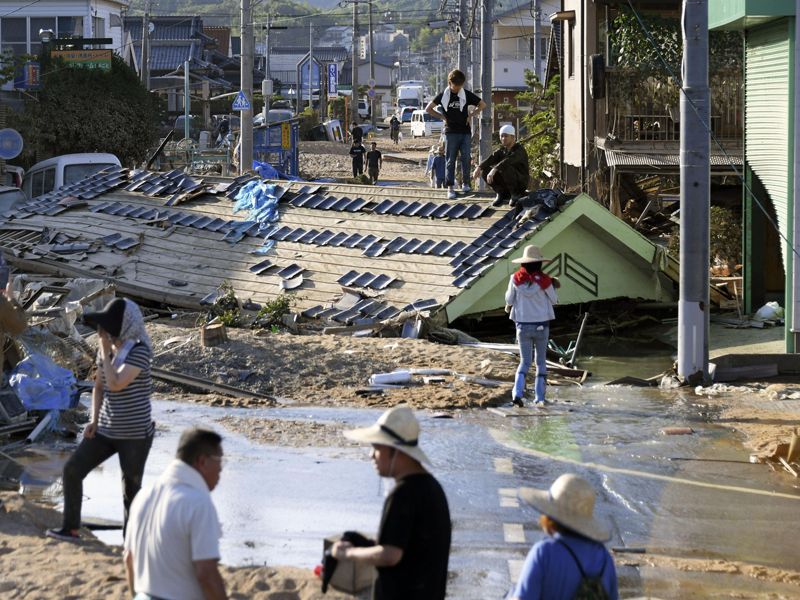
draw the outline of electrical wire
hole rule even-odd
[[[741,183],[743,187],[759,208],[770,225],[791,250],[793,255],[800,261],[800,253],[796,247],[792,245],[788,237],[781,232],[778,225],[747,183],[743,175],[733,162],[732,158],[711,129],[710,124],[702,119],[699,109],[693,100],[688,96],[683,88],[683,77],[676,75],[666,60],[658,45],[638,12],[634,7],[631,0],[626,0],[645,36],[655,51],[658,58],[667,74],[680,84],[680,92],[696,115],[702,126],[721,153]],[[685,36],[685,25],[681,19],[681,29]]]

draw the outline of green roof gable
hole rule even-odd
[[[709,29],[716,30],[743,30],[752,28],[782,17],[795,16],[795,0],[711,0],[709,7]]]

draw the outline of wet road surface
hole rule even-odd
[[[772,474],[763,466],[749,464],[747,454],[731,431],[713,425],[713,415],[691,392],[597,386],[549,388],[555,405],[543,411],[531,409],[522,416],[504,418],[485,411],[454,412],[451,419],[432,418],[431,413],[419,412],[422,428],[421,444],[433,462],[432,470],[448,494],[454,526],[449,597],[465,599],[503,598],[531,545],[541,537],[535,511],[515,499],[519,486],[547,488],[559,474],[569,471],[585,476],[600,492],[597,511],[612,522],[615,533],[610,546],[643,547],[653,553],[680,558],[724,558],[781,568],[800,569],[800,541],[795,524],[800,504],[800,493],[787,478]],[[365,449],[345,447],[289,449],[255,444],[236,433],[223,431],[226,459],[220,485],[213,495],[223,526],[222,561],[232,565],[292,565],[311,568],[319,562],[323,537],[351,528],[374,534],[388,482],[380,483]],[[155,401],[153,414],[159,426],[145,474],[145,485],[159,475],[171,459],[181,431],[191,425],[219,426],[214,421],[225,415],[330,422],[349,428],[373,423],[380,410],[306,408],[228,409]],[[618,556],[639,565],[618,568],[625,597],[646,593],[665,598],[728,596],[726,578],[716,573],[682,573],[648,565],[647,554]],[[113,458],[86,478],[83,517],[119,520],[122,513],[118,465]],[[754,580],[737,582],[737,590],[793,595],[800,595],[798,586]],[[665,437],[660,430],[668,426],[690,426],[695,435]],[[108,543],[121,543],[121,533],[113,531],[98,533]],[[48,469],[37,464],[37,476]]]

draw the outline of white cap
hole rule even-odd
[[[501,127],[499,131],[499,135],[508,134],[516,137],[515,129],[512,125],[506,124]]]

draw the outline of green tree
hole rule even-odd
[[[429,50],[435,47],[442,42],[444,35],[441,30],[434,31],[427,27],[422,27],[411,41],[411,50],[414,52],[420,52]]]
[[[19,129],[26,141],[22,161],[29,165],[50,156],[76,152],[107,152],[115,154],[123,164],[130,165],[142,161],[157,139],[157,128],[160,115],[159,100],[142,86],[134,70],[114,55],[110,71],[69,66],[61,61],[43,61],[42,91],[38,94],[38,101],[27,102],[24,113],[19,117]]]
[[[522,118],[523,128],[527,130],[522,140],[529,157],[529,165],[532,187],[548,187],[551,183],[556,172],[556,167],[558,160],[557,148],[559,139],[559,133],[556,109],[560,81],[558,76],[553,77],[546,88],[542,86],[535,74],[529,70],[525,70],[525,79],[529,91],[517,95],[517,100],[529,103],[531,107],[531,112]]]

